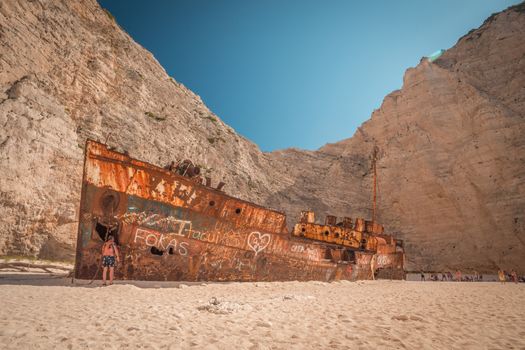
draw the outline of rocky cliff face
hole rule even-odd
[[[352,138],[328,145],[315,152],[286,151],[273,154],[271,158],[295,165],[294,183],[270,199],[268,203],[288,203],[288,212],[296,212],[304,201],[322,212],[331,211],[339,216],[348,213],[370,217],[370,156],[375,145],[379,148],[378,177],[380,190],[378,220],[405,239],[410,268],[432,270],[464,268],[492,271],[498,267],[525,270],[525,30],[525,5],[521,4],[489,18],[482,26],[460,39],[457,44],[432,64],[424,59],[417,67],[407,70],[402,89],[388,95],[379,109],[358,130]]]
[[[94,0],[72,1],[19,1],[0,2],[0,126],[0,164],[2,171],[0,178],[0,254],[33,254],[42,257],[71,257],[74,249],[84,144],[87,137],[102,141],[137,158],[163,166],[173,159],[190,158],[211,172],[215,186],[221,179],[227,183],[226,190],[231,194],[261,202],[264,188],[272,188],[266,168],[270,169],[267,158],[254,144],[239,136],[204,105],[200,98],[169,76],[150,53],[135,43]]]
[[[75,240],[84,143],[87,137],[100,140],[135,157],[162,166],[173,159],[190,158],[210,171],[215,183],[224,179],[229,194],[285,210],[293,223],[300,209],[311,208],[320,213],[369,217],[371,196],[370,156],[375,145],[379,150],[379,221],[406,240],[410,267],[419,269],[474,268],[482,271],[500,267],[525,269],[525,159],[524,122],[525,98],[525,16],[523,5],[503,12],[489,19],[483,26],[460,39],[457,44],[434,63],[424,61],[406,73],[403,88],[388,95],[381,106],[353,137],[313,152],[292,149],[265,154],[226,125],[204,105],[200,98],[168,76],[152,55],[134,42],[94,0],[72,1],[14,1],[0,2],[0,169],[0,254],[26,254],[57,258],[72,257]]]

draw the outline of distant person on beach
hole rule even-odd
[[[447,273],[447,278],[450,282],[451,281],[453,280],[453,276],[451,272],[449,270]]]
[[[109,235],[106,241],[102,247],[102,255],[103,277],[103,285],[106,286],[106,276],[109,267],[109,285],[113,284],[114,273],[114,269],[116,262],[120,262],[120,257],[118,248],[116,244],[112,235]]]
[[[441,275],[441,281],[446,281],[447,280],[446,275],[447,274],[443,273]]]
[[[511,273],[512,281],[516,283],[518,283],[518,278],[517,274],[515,270],[512,270]]]
[[[374,254],[371,259],[370,265],[371,269],[372,280],[375,280],[375,274],[377,262],[377,258],[376,254]]]
[[[506,279],[504,271],[500,269],[498,272],[498,278],[499,280],[503,285],[506,281]]]
[[[422,271],[420,277],[421,281],[425,281],[425,275]]]
[[[456,270],[456,281],[458,282],[462,281],[462,274],[460,270],[458,270],[460,269]]]

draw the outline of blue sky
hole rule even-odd
[[[118,23],[139,43],[153,53],[169,74],[199,95],[210,109],[239,133],[256,143],[265,151],[294,147],[306,149],[316,149],[329,142],[335,142],[352,136],[358,126],[370,117],[372,111],[379,107],[385,95],[401,87],[404,70],[419,63],[420,58],[442,48],[450,48],[468,31],[481,25],[488,16],[520,2],[520,0],[403,0],[397,1],[283,0],[99,0],[100,4],[114,15]]]

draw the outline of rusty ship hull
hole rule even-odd
[[[115,278],[132,280],[181,281],[257,281],[318,280],[322,281],[368,279],[373,278],[374,268],[391,278],[403,278],[403,254],[397,250],[395,241],[368,234],[352,229],[346,241],[329,236],[336,233],[326,234],[318,239],[309,235],[324,226],[304,221],[296,225],[292,233],[288,232],[285,214],[227,195],[223,192],[174,173],[109,149],[103,144],[87,140],[84,165],[75,269],[75,277],[81,279],[100,278],[100,251],[107,234],[115,236],[121,253],[121,262],[115,270]],[[329,226],[329,228],[337,230],[337,226]]]

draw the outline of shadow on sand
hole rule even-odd
[[[33,273],[0,273],[0,286],[7,285],[24,285],[44,287],[49,286],[76,287],[93,288],[102,287],[102,280],[81,280],[72,278],[67,274],[55,274]],[[182,288],[193,285],[211,284],[207,282],[181,282],[143,281],[115,280],[114,285],[132,285],[141,288]],[[214,283],[229,283],[227,282],[211,282]]]

